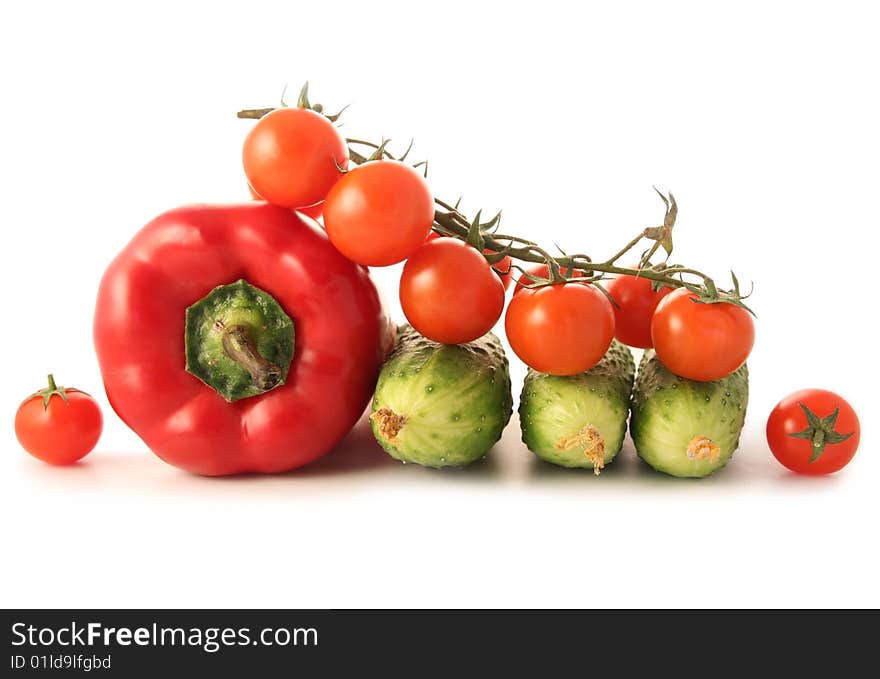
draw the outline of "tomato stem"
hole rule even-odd
[[[547,264],[549,271],[548,279],[535,279],[529,284],[515,283],[524,287],[533,288],[563,282],[576,282],[582,284],[596,283],[609,277],[624,275],[642,277],[671,288],[686,287],[697,294],[702,303],[730,302],[751,311],[742,301],[746,298],[737,291],[719,290],[711,277],[697,270],[677,265],[658,264],[651,266],[650,259],[661,246],[671,252],[671,233],[678,210],[674,197],[661,196],[667,208],[663,226],[646,228],[610,258],[602,262],[593,262],[589,256],[584,254],[566,255],[555,257],[533,242],[517,236],[483,231],[483,246],[491,257],[502,253],[520,261]],[[442,235],[455,237],[469,243],[473,241],[473,222],[468,220],[457,208],[439,199],[434,199],[438,207],[435,211],[434,230]],[[620,267],[615,263],[645,239],[653,241],[652,247],[642,254],[639,268]],[[386,157],[394,158],[382,145],[358,139],[346,139],[349,144],[362,145],[381,150]],[[349,146],[350,162],[360,165],[370,159]],[[575,278],[574,269],[583,272],[587,276]],[[685,280],[685,274],[697,278],[699,282]],[[569,271],[565,274],[561,273],[562,268]]]
[[[242,110],[237,113],[237,117],[241,119],[259,119],[271,112],[275,110],[276,107],[267,107],[269,108],[253,109],[248,109]]]

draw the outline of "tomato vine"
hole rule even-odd
[[[754,313],[745,303],[751,292],[743,294],[737,276],[731,271],[732,289],[720,289],[712,277],[696,269],[679,264],[669,264],[669,258],[673,251],[673,231],[678,213],[678,205],[672,193],[664,194],[654,187],[666,207],[662,225],[645,228],[609,258],[597,262],[584,253],[554,255],[533,241],[514,235],[499,232],[501,211],[484,223],[481,210],[470,220],[459,210],[460,202],[451,203],[435,197],[434,231],[442,235],[458,238],[484,252],[488,261],[494,264],[507,256],[525,263],[548,264],[549,278],[538,278],[515,264],[511,267],[520,271],[532,283],[524,287],[535,287],[562,282],[591,283],[608,295],[600,282],[614,276],[635,276],[650,279],[655,287],[687,288],[696,295],[693,301],[706,304],[730,303]],[[412,146],[412,141],[402,156],[394,157],[387,148],[389,140],[378,143],[347,137],[350,162],[358,165],[381,157],[404,161]],[[345,109],[331,115],[325,113],[323,106],[309,102],[307,82],[298,96],[297,106],[319,112],[335,123]],[[622,266],[617,262],[641,244],[648,245],[640,255],[638,269]],[[273,111],[275,107],[239,110],[237,117],[247,119],[258,119]],[[651,263],[652,259],[661,248],[666,254],[662,263]],[[413,165],[423,168],[427,175],[427,160]],[[584,274],[573,279],[575,270]],[[287,107],[282,93],[281,107]]]

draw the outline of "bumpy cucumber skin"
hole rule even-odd
[[[462,466],[483,458],[500,437],[512,414],[512,400],[508,361],[498,338],[490,333],[475,341],[460,345],[444,345],[428,340],[408,325],[399,327],[396,347],[381,371],[372,405],[374,414],[386,407],[407,420],[392,443],[380,434],[379,422],[371,418],[373,433],[380,445],[395,459],[431,467]]]
[[[697,382],[674,375],[662,363],[650,349],[643,355],[634,387],[631,408],[630,430],[638,455],[654,469],[673,476],[696,478],[708,476],[726,465],[739,444],[739,438],[744,424],[748,400],[748,369],[745,365],[726,378],[712,382]],[[687,449],[692,439],[698,436],[707,437],[720,447],[717,461],[688,458]]]
[[[523,443],[541,459],[556,465],[572,468],[594,468],[594,463],[579,446],[565,451],[556,446],[565,437],[575,435],[589,424],[597,429],[605,444],[604,463],[609,463],[621,449],[626,432],[630,393],[634,382],[635,364],[630,349],[614,339],[611,346],[598,364],[586,372],[572,376],[552,376],[529,369],[520,398],[519,412]]]

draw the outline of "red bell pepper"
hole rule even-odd
[[[393,341],[393,329],[366,269],[344,258],[313,223],[286,209],[262,203],[227,206],[192,206],[166,212],[144,227],[110,265],[100,285],[94,324],[95,345],[106,390],[112,407],[160,458],[178,467],[204,475],[225,475],[243,472],[279,472],[298,467],[328,452],[355,424],[372,395],[380,367]]]

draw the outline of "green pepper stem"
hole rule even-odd
[[[267,391],[278,385],[282,379],[282,370],[278,365],[267,360],[260,353],[247,326],[243,325],[234,325],[224,329],[222,343],[226,355],[249,373],[256,387],[261,390]]]

